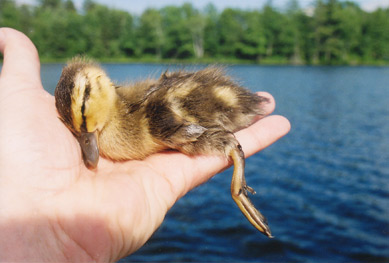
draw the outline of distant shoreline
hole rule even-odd
[[[222,58],[218,59],[211,58],[195,59],[167,59],[145,58],[124,58],[92,58],[102,63],[115,63],[122,64],[126,63],[135,64],[139,63],[140,64],[213,64],[236,65],[249,65],[272,66],[385,66],[383,67],[389,66],[389,61],[372,61],[366,62],[330,64],[315,64],[303,63],[295,64],[288,61],[283,60],[279,59],[265,59],[259,62],[255,62],[251,60],[235,59]],[[39,58],[42,64],[60,63],[65,63],[72,58],[43,58]],[[3,59],[0,59],[1,64]]]
[[[375,67],[389,67],[389,61],[381,61],[361,63],[327,64],[311,64],[305,63],[295,64],[288,62],[283,62],[272,60],[268,60],[259,62],[254,62],[249,60],[229,59],[158,59],[126,58],[92,58],[100,63],[115,64],[181,64],[204,64],[237,65],[247,65],[270,66],[326,66],[330,67],[345,66],[356,67],[360,66]],[[72,58],[40,58],[41,64],[58,64],[65,63]],[[2,66],[3,58],[0,58],[0,66]]]

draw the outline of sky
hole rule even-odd
[[[108,6],[114,8],[126,10],[132,14],[141,14],[146,9],[150,7],[159,8],[169,5],[181,5],[187,2],[191,3],[195,8],[201,9],[209,3],[213,3],[219,11],[228,7],[244,9],[260,9],[269,0],[94,0],[94,1]],[[353,2],[357,3],[360,7],[366,11],[372,11],[380,7],[389,7],[389,0],[353,0]],[[302,8],[308,8],[312,6],[315,0],[299,0],[299,3]],[[285,6],[288,0],[271,0],[274,6],[281,9]],[[22,3],[35,4],[38,0],[17,0],[18,3]],[[81,8],[84,0],[73,0],[73,1],[77,8]]]

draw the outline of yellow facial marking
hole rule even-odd
[[[90,96],[89,100],[85,103],[85,114],[87,121],[87,130],[91,132],[97,130],[101,130],[106,123],[110,115],[111,110],[115,103],[116,93],[112,83],[108,77],[100,69],[100,72],[95,72],[93,71],[88,75],[91,76],[90,81],[91,87]]]
[[[93,132],[96,130],[101,130],[105,124],[114,105],[116,96],[115,89],[110,80],[102,69],[91,66],[85,68],[76,74],[74,81],[74,87],[72,95],[72,102],[73,124],[76,131],[80,132],[84,121],[87,132]]]
[[[87,81],[87,77],[81,72],[75,76],[74,83],[74,87],[73,92],[71,96],[71,107],[73,115],[73,125],[76,131],[80,132],[80,128],[83,122],[81,109],[82,107],[85,90],[86,85]]]
[[[238,100],[236,97],[236,95],[230,87],[227,87],[222,86],[218,87],[215,87],[214,90],[214,94],[216,97],[217,98],[221,100],[227,105],[232,107],[237,105],[238,101]]]

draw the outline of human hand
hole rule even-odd
[[[51,261],[56,262],[71,261],[75,262],[88,261],[108,262],[117,260],[139,249],[150,237],[162,222],[166,213],[177,200],[193,188],[205,182],[218,172],[226,168],[229,164],[225,158],[214,156],[200,156],[190,157],[177,152],[168,152],[155,154],[142,161],[114,162],[101,158],[97,170],[88,170],[83,163],[80,148],[76,139],[58,118],[53,97],[44,90],[40,79],[40,63],[35,47],[26,36],[15,30],[4,28],[0,30],[0,51],[5,55],[0,80],[0,261]],[[268,116],[258,121],[248,128],[236,133],[246,155],[250,156],[271,144],[288,132],[290,128],[289,122],[282,116]],[[259,93],[269,98],[270,102],[265,109],[268,115],[274,110],[275,102],[269,93]]]

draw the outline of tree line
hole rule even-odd
[[[219,61],[241,61],[257,63],[320,64],[389,64],[389,8],[384,9],[380,8],[372,12],[365,11],[353,2],[333,0],[316,0],[312,9],[304,11],[299,5],[298,0],[290,0],[282,12],[271,5],[271,0],[259,10],[245,10],[229,8],[219,11],[211,4],[200,10],[187,3],[180,6],[167,6],[159,9],[149,8],[139,15],[134,15],[122,10],[114,9],[89,0],[85,0],[81,10],[77,10],[72,0],[39,0],[36,5],[17,4],[14,0],[0,0],[0,26],[7,26],[20,30],[29,36],[38,48],[41,58],[51,60],[70,58],[77,54],[83,54],[100,59],[119,60],[123,59],[159,61],[167,59],[210,62]]]

